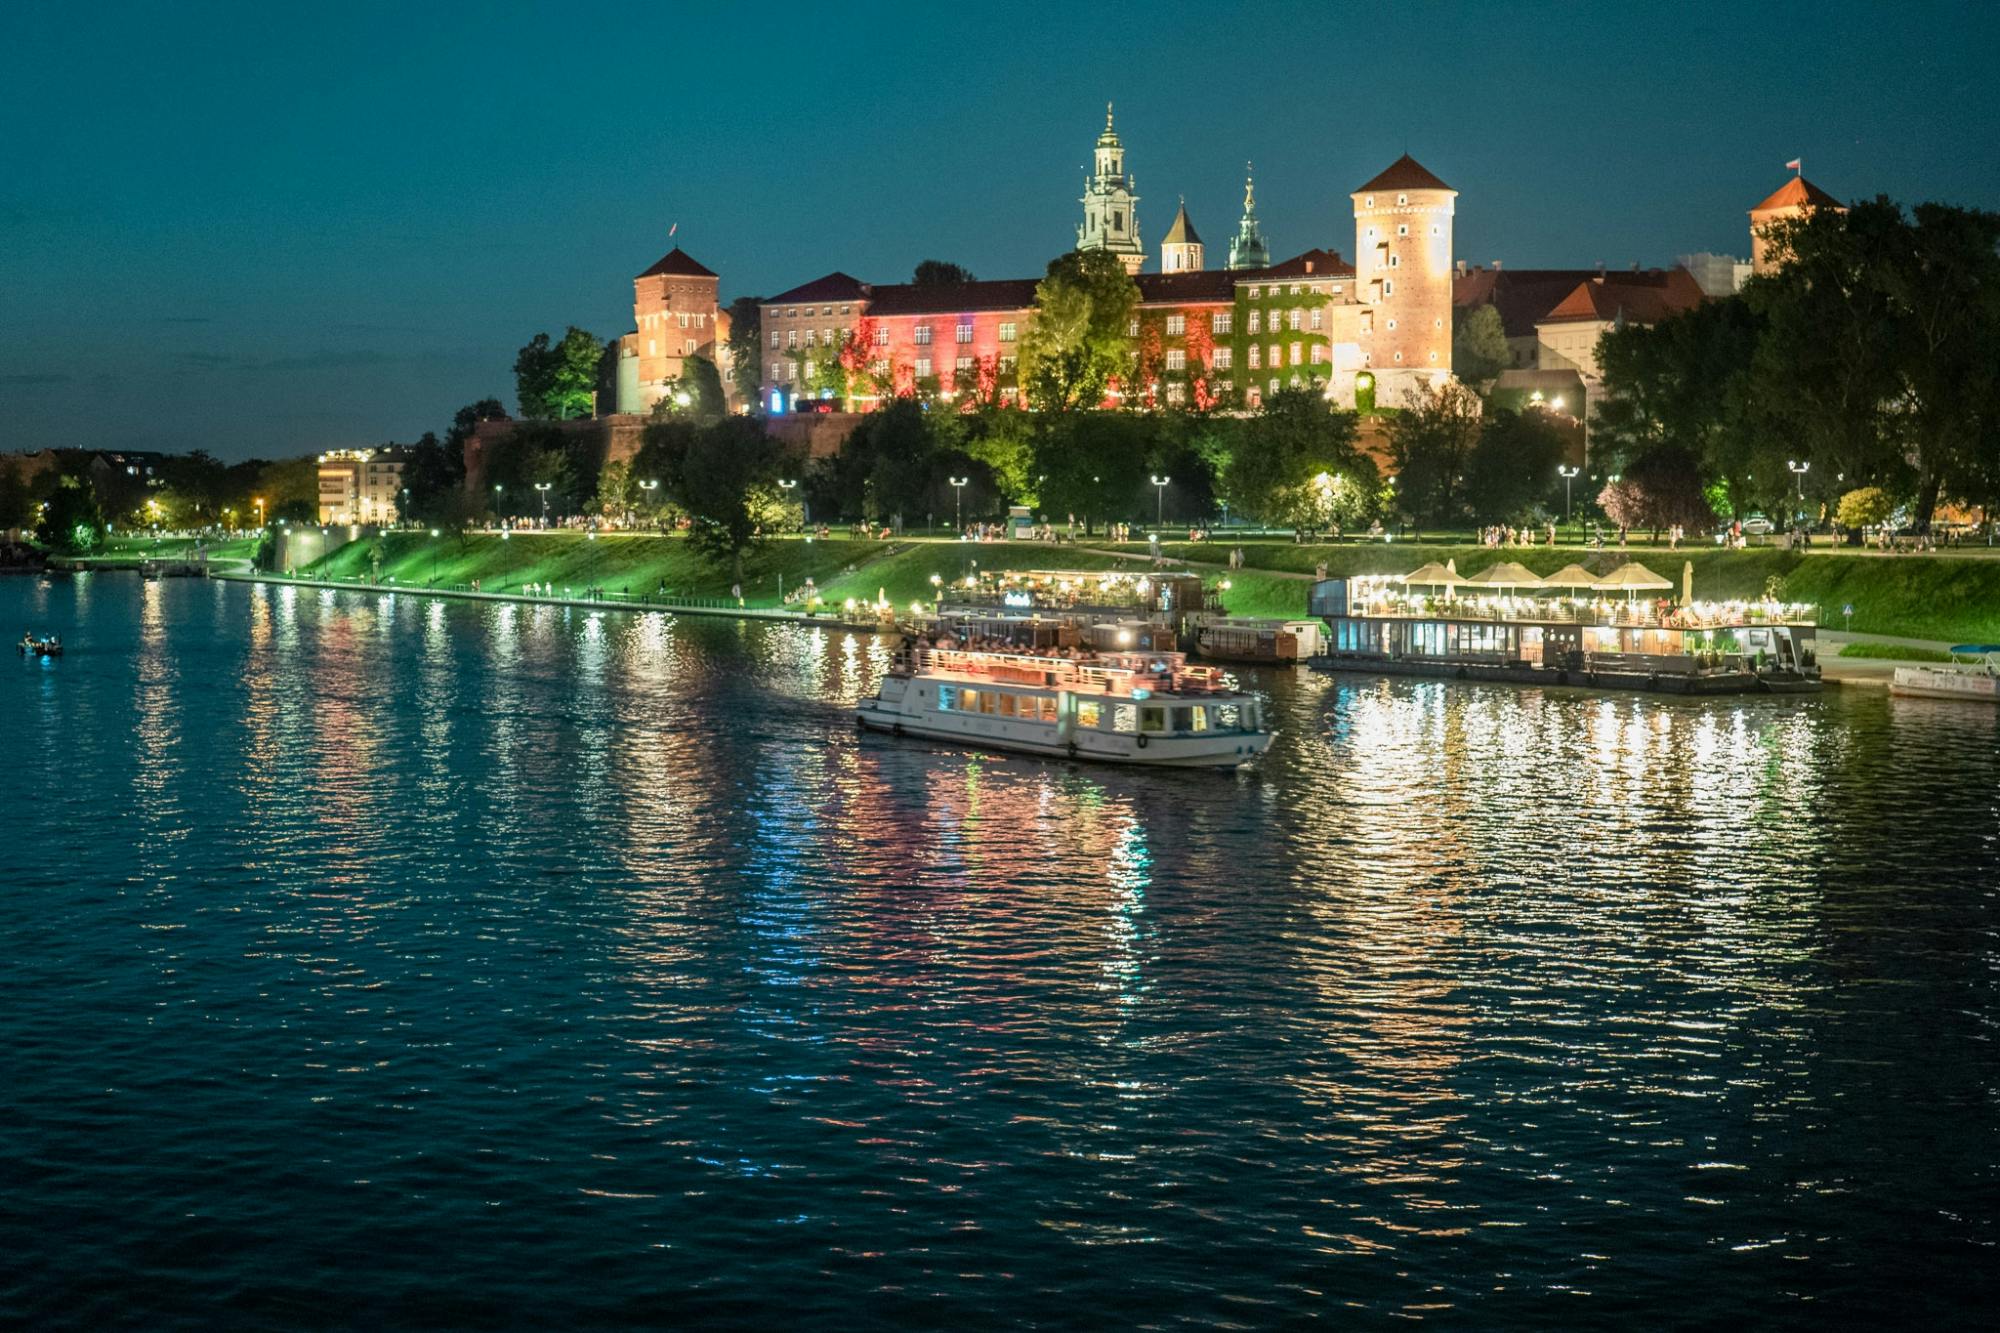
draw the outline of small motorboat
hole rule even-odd
[[[24,634],[17,647],[20,654],[25,657],[60,657],[63,653],[63,647],[59,636],[52,636],[38,639],[31,634]]]

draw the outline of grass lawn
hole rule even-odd
[[[201,541],[196,538],[130,533],[114,533],[87,556],[69,558],[80,563],[107,561],[127,562],[147,558],[177,559],[191,557]],[[260,540],[259,533],[227,539],[210,539],[205,547],[211,560],[247,560],[253,557]]]
[[[1948,651],[1920,646],[1869,642],[1850,642],[1840,650],[1839,657],[1848,658],[1947,663],[1959,660]]]

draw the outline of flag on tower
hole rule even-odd
[[[1802,159],[1796,158],[1788,161],[1785,165],[1786,169],[1791,169],[1797,174],[1802,174]]]
[[[671,239],[677,231],[677,223],[670,225],[669,238]]]

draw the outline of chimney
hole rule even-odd
[[[1468,267],[1466,261],[1462,260],[1455,261],[1454,266],[1455,276],[1462,278],[1468,275]]]
[[[1495,273],[1502,271],[1502,261],[1496,258],[1492,263],[1492,268]]]

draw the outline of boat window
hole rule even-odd
[[[937,707],[939,711],[950,711],[957,707],[957,697],[959,692],[957,686],[941,685],[938,689],[938,700]]]
[[[979,711],[983,714],[992,714],[996,712],[996,692],[991,690],[981,691],[979,698]]]
[[[1141,710],[1140,730],[1149,733],[1162,733],[1166,728],[1165,709],[1160,707],[1146,707]]]
[[[1098,729],[1101,724],[1101,704],[1096,701],[1078,701],[1076,727],[1088,729]]]
[[[1235,704],[1221,704],[1214,707],[1216,725],[1219,729],[1236,730],[1241,728],[1241,708]]]
[[[1040,699],[1039,712],[1040,720],[1045,723],[1054,724],[1057,720],[1057,706],[1055,698],[1045,696]]]
[[[1188,709],[1190,716],[1189,720],[1183,729],[1199,733],[1207,731],[1209,727],[1208,715],[1209,709],[1205,706],[1197,705]]]
[[[1011,694],[1001,693],[998,697],[998,711],[1000,715],[1009,717],[1017,715],[1017,697]]]
[[[1195,729],[1191,715],[1197,710],[1187,706],[1177,706],[1172,709],[1172,731],[1184,733]]]
[[[975,712],[979,710],[979,690],[969,688],[962,690],[958,707],[960,711]]]
[[[1137,731],[1137,706],[1128,704],[1117,704],[1112,707],[1113,724],[1112,731],[1119,733],[1131,733]]]

